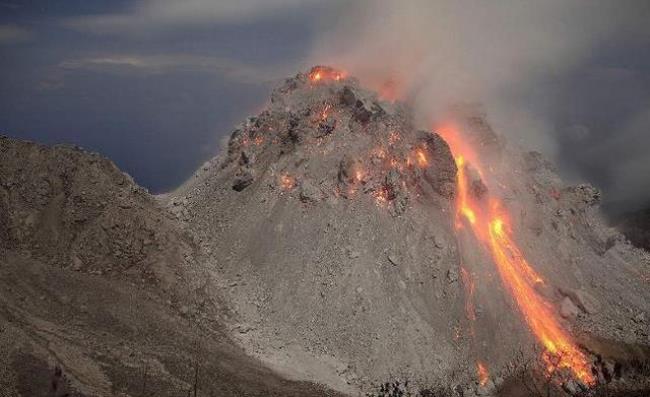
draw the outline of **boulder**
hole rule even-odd
[[[418,132],[419,141],[426,150],[429,161],[424,171],[424,178],[435,192],[446,198],[451,198],[455,195],[456,183],[456,176],[457,168],[451,151],[448,145],[438,134],[424,131]]]
[[[561,288],[560,293],[571,300],[574,304],[584,312],[588,314],[594,314],[600,311],[601,307],[597,299],[587,292],[583,290],[579,289],[567,289]]]
[[[320,198],[320,190],[316,187],[309,181],[302,181],[300,188],[299,197],[302,202],[312,202],[310,203],[317,202]]]
[[[570,298],[566,297],[562,301],[560,307],[560,314],[563,318],[568,319],[572,319],[576,318],[579,313],[579,309],[573,302]]]

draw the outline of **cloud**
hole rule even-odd
[[[234,1],[188,0],[182,1],[172,0],[140,0],[130,9],[126,12],[106,15],[89,15],[64,20],[64,25],[79,30],[100,34],[116,34],[153,33],[162,29],[182,26],[218,23],[241,23],[262,18],[266,18],[303,7],[312,5],[321,2],[317,0],[242,0]]]
[[[325,35],[313,52],[313,59],[343,65],[372,84],[378,84],[387,79],[395,80],[404,94],[416,94],[426,106],[436,102],[483,100],[488,105],[496,99],[529,89],[540,81],[541,77],[560,73],[576,65],[598,45],[623,25],[629,29],[646,23],[640,17],[634,18],[633,11],[625,12],[615,1],[592,3],[553,0],[536,2],[506,1],[497,2],[412,0],[407,2],[375,1],[360,1],[343,13],[336,29]]]
[[[12,24],[7,24],[3,25],[0,25],[0,44],[14,44],[29,41],[33,38],[34,35],[33,32],[25,28]]]
[[[253,65],[231,59],[209,56],[202,56],[187,54],[171,54],[151,55],[129,54],[101,54],[103,55],[65,60],[58,65],[59,69],[69,72],[77,70],[88,70],[107,73],[137,73],[160,74],[185,71],[186,72],[198,72],[219,75],[232,82],[250,84],[263,84],[277,81],[281,77],[286,75],[288,67],[280,65],[273,67],[269,65]]]

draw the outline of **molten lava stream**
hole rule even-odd
[[[489,206],[485,208],[484,201],[480,201],[469,194],[470,180],[468,176],[468,164],[466,159],[470,158],[474,167],[478,165],[477,156],[460,139],[455,130],[448,127],[439,132],[449,144],[456,158],[458,171],[457,178],[456,226],[461,229],[467,224],[478,241],[482,242],[489,251],[507,291],[512,295],[528,326],[533,334],[547,350],[543,358],[550,374],[558,368],[566,368],[578,379],[588,385],[592,385],[595,381],[587,358],[572,340],[555,316],[551,307],[535,289],[535,285],[544,282],[527,260],[511,235],[508,215],[497,198],[488,196],[482,200],[487,200]],[[479,168],[478,173],[482,175]]]
[[[477,361],[477,370],[479,381],[479,385],[484,387],[487,383],[489,379],[489,373],[487,368],[483,362],[479,361]]]

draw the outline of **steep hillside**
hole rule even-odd
[[[314,385],[286,381],[233,345],[222,324],[228,312],[209,291],[212,287],[195,259],[197,247],[190,236],[179,228],[175,217],[158,204],[156,200],[107,160],[76,148],[43,146],[1,137],[0,142],[0,361],[0,386],[3,396],[68,395],[179,396],[198,390],[199,395],[312,395],[335,395]],[[54,372],[57,366],[63,371],[61,377]],[[56,391],[47,393],[57,381]]]

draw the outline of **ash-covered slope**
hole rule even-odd
[[[147,396],[179,396],[197,390],[200,395],[314,396],[335,394],[313,385],[286,381],[237,348],[225,334],[221,318],[228,313],[214,295],[204,292],[213,288],[196,260],[197,246],[169,212],[105,158],[75,148],[60,146],[51,148],[0,136],[0,395],[5,396]],[[62,375],[55,372],[55,366],[61,367]]]
[[[439,373],[455,370],[466,354],[451,340],[462,314],[462,296],[456,266],[458,260],[452,226],[455,165],[446,143],[436,135],[416,130],[401,107],[377,102],[375,95],[360,88],[353,80],[327,77],[314,81],[302,73],[275,91],[268,108],[233,133],[223,159],[206,164],[195,178],[175,193],[175,200],[187,203],[184,218],[204,249],[206,266],[222,281],[223,294],[234,312],[241,344],[289,373],[310,379],[321,379],[344,389],[347,382],[376,381],[394,371],[411,367],[419,373]]]
[[[448,145],[437,133],[417,130],[403,105],[384,102],[335,70],[317,67],[308,74],[299,74],[275,90],[266,109],[234,131],[222,156],[205,164],[194,177],[170,196],[170,204],[201,246],[201,260],[220,286],[218,293],[232,309],[231,330],[245,348],[290,376],[324,382],[346,391],[403,374],[424,384],[434,378],[448,384],[464,384],[470,394],[477,379],[476,362],[486,363],[493,381],[512,374],[515,357],[539,359],[534,347],[538,345],[485,249],[458,236],[455,203],[456,166]],[[536,270],[548,280],[540,292],[561,324],[578,342],[593,365],[594,376],[603,376],[603,363],[595,354],[613,357],[598,341],[604,339],[632,344],[648,344],[647,312],[650,293],[640,274],[647,274],[647,259],[622,241],[617,233],[602,226],[595,205],[597,192],[586,186],[565,186],[539,155],[506,147],[480,115],[460,112],[454,116],[468,133],[468,141],[492,159],[491,182],[476,180],[472,194],[480,196],[486,188],[501,199],[514,219],[517,240]],[[622,353],[616,360],[629,359]]]
[[[635,362],[648,360],[649,328],[646,320],[650,306],[650,257],[647,252],[635,248],[616,230],[607,226],[599,209],[600,193],[587,183],[574,186],[564,184],[551,165],[537,152],[527,152],[508,144],[493,131],[483,115],[475,107],[463,106],[453,111],[446,123],[440,126],[440,131],[458,153],[468,155],[464,169],[471,186],[467,195],[478,218],[489,218],[491,229],[473,239],[468,237],[469,224],[462,222],[457,234],[461,247],[461,264],[473,282],[472,296],[475,336],[477,356],[489,358],[494,350],[492,330],[485,326],[484,318],[494,316],[495,290],[500,289],[507,300],[501,304],[521,313],[520,321],[528,325],[529,333],[536,335],[536,343],[547,348],[562,342],[557,336],[549,337],[549,332],[556,324],[585,358],[587,374],[593,381],[592,387],[609,382],[626,371],[634,372]],[[503,261],[522,267],[519,274],[537,279],[530,283],[534,297],[528,296],[521,285],[512,285],[512,275],[504,275]],[[505,224],[507,238],[495,237],[495,224]],[[499,252],[503,252],[505,243],[505,253],[512,259],[501,260],[501,265],[495,266]],[[534,311],[527,302],[534,298],[543,308]],[[564,384],[566,389],[572,391],[579,389],[573,381]],[[577,376],[579,365],[567,370]],[[572,348],[559,349],[567,354]]]
[[[62,268],[87,273],[121,278],[128,277],[134,281],[160,284],[163,289],[171,288],[182,275],[174,274],[173,269],[178,263],[187,263],[194,249],[187,235],[180,233],[174,218],[160,210],[154,198],[108,160],[96,154],[87,153],[78,148],[63,146],[52,148],[2,137],[0,141],[0,151],[3,160],[0,166],[0,180],[3,188],[0,192],[0,234],[0,245],[6,249],[21,251],[34,258],[58,265]]]

